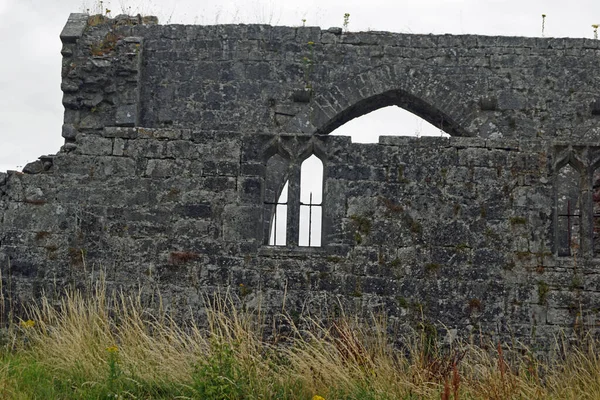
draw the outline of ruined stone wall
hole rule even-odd
[[[340,304],[349,310],[386,312],[390,319],[406,327],[424,320],[464,335],[477,331],[498,338],[538,339],[543,344],[562,328],[595,327],[600,301],[592,208],[593,175],[600,162],[598,92],[598,40],[415,35],[263,26],[159,26],[153,20],[119,17],[112,21],[72,14],[63,33],[64,146],[58,154],[27,165],[23,172],[0,173],[0,261],[3,282],[16,306],[44,293],[56,293],[69,284],[81,287],[104,270],[110,285],[139,293],[150,303],[160,291],[165,305],[183,318],[200,312],[203,295],[228,288],[250,307],[262,302],[264,309],[335,313]],[[267,161],[277,153],[289,163],[279,176],[291,182],[289,209],[298,209],[297,188],[293,183],[302,160],[315,153],[324,163],[323,242],[321,247],[267,246],[269,209],[265,204]],[[393,104],[409,109],[454,135],[450,138],[380,138],[379,144],[355,144],[347,138],[325,135],[338,125],[376,108]],[[558,255],[557,172],[567,164],[581,174],[581,221],[572,255]],[[289,244],[297,241],[297,216],[289,216]]]

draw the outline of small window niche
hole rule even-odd
[[[557,252],[558,256],[569,256],[577,254],[581,240],[581,174],[572,166],[567,164],[558,171],[557,180]]]
[[[288,191],[289,185],[287,179],[289,165],[289,161],[277,154],[269,159],[267,163],[266,177],[264,199],[264,218],[265,244],[273,246],[286,246],[287,242],[287,222],[288,200]]]
[[[300,193],[299,237],[299,246],[314,247],[320,247],[322,239],[322,214],[323,192],[323,163],[314,153],[301,164]]]

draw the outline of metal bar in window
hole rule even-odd
[[[309,216],[308,235],[308,245],[310,248],[311,244],[312,226],[312,192],[310,192],[309,197]]]
[[[567,205],[567,239],[568,239],[567,243],[569,247],[569,256],[571,253],[571,247],[572,243],[571,242],[572,238],[571,219],[571,202],[572,201],[568,200]]]
[[[566,232],[566,247],[564,255],[572,255],[572,247],[577,247],[577,243],[573,243],[573,228],[572,224],[576,222],[574,218],[580,218],[581,214],[576,210],[572,210],[572,204],[571,200],[567,200],[567,209],[565,213],[558,213],[559,222],[563,218],[565,218],[567,223]]]
[[[274,208],[274,221],[272,226],[271,229],[273,229],[273,245],[277,245],[277,219],[278,209],[278,205],[275,205]]]
[[[270,241],[270,237],[269,240],[269,245],[279,245],[277,243],[277,222],[278,206],[281,205],[286,206],[289,204],[286,202],[283,203],[279,202],[269,202],[265,201],[264,204],[267,205],[273,206],[273,222],[271,226],[271,230],[273,231],[273,243],[271,244]]]
[[[315,207],[321,207],[323,203],[313,203],[312,198],[313,193],[311,191],[309,194],[309,203],[300,202],[300,206],[302,207],[304,206],[309,208],[309,222],[308,231],[309,229],[308,236],[308,246],[310,247],[312,244],[312,208]]]

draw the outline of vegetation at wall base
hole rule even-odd
[[[108,294],[104,283],[100,280],[91,293],[69,292],[57,303],[44,298],[36,305],[29,308],[28,319],[11,325],[5,333],[0,359],[0,397],[8,399],[51,398],[70,399],[139,398],[168,399],[425,399],[600,399],[600,358],[597,353],[598,343],[592,338],[581,338],[575,346],[564,340],[557,340],[555,357],[545,363],[524,347],[513,349],[504,344],[484,346],[462,343],[442,348],[431,337],[431,325],[422,322],[413,333],[395,346],[381,317],[364,322],[347,317],[321,321],[306,317],[297,324],[284,315],[280,316],[273,332],[264,332],[265,320],[258,312],[240,312],[230,294],[206,298],[207,327],[202,329],[193,323],[183,326],[163,314],[157,317],[145,313],[139,298]]]

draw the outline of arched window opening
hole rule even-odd
[[[594,171],[592,184],[593,208],[593,249],[594,255],[600,255],[600,168]]]
[[[289,162],[277,154],[269,159],[267,163],[264,199],[264,220],[265,232],[266,244],[276,246],[285,246],[287,243],[287,221],[288,199],[288,191],[289,185],[286,179],[289,167]]]
[[[322,212],[323,190],[323,163],[314,153],[301,164],[300,193],[300,207],[299,230],[299,246],[317,247],[321,246],[322,229]]]
[[[334,130],[330,135],[350,136],[355,143],[377,143],[380,135],[387,136],[428,136],[449,137],[450,135],[422,118],[398,106],[387,106],[370,112],[349,121]]]
[[[580,175],[578,171],[569,164],[559,170],[557,177],[557,252],[559,256],[569,256],[577,253],[580,246],[581,234],[581,204]]]

